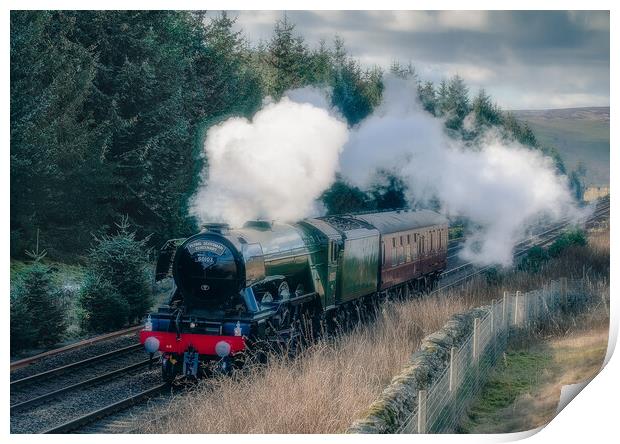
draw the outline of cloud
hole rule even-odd
[[[489,15],[487,11],[439,11],[437,21],[440,26],[445,28],[475,31],[484,31],[488,30],[489,24]]]
[[[311,46],[317,46],[320,39],[331,41],[336,34],[342,36],[348,49],[366,66],[377,64],[387,68],[395,59],[405,63],[411,62],[430,80],[435,82],[458,72],[474,90],[485,87],[501,105],[509,109],[538,108],[549,108],[560,102],[571,103],[571,106],[601,106],[609,104],[609,11],[312,11],[287,11],[287,17],[296,25],[296,29]],[[231,13],[239,15],[238,27],[246,31],[252,43],[271,37],[275,20],[283,16],[282,11],[243,11]]]

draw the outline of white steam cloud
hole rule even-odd
[[[318,89],[308,88],[291,91],[278,103],[267,103],[252,119],[232,118],[209,130],[205,144],[208,166],[202,187],[194,198],[192,211],[200,220],[223,221],[236,225],[257,218],[293,221],[317,212],[317,198],[332,184],[337,170],[359,187],[367,188],[378,168],[395,171],[404,179],[409,189],[411,200],[424,201],[437,198],[445,215],[466,217],[479,229],[468,237],[461,256],[476,263],[509,265],[512,261],[512,250],[535,217],[544,216],[553,220],[577,214],[565,177],[556,174],[551,159],[513,142],[507,142],[496,133],[488,132],[479,150],[468,147],[446,136],[442,121],[429,115],[419,105],[414,83],[404,80],[386,77],[383,103],[374,113],[352,129],[348,129],[344,121],[328,104],[328,94]]]
[[[450,138],[445,134],[442,121],[431,116],[419,107],[414,84],[406,80],[387,78],[385,84],[384,101],[377,111],[353,130],[341,159],[342,172],[359,186],[367,185],[369,180],[368,172],[378,167],[394,171],[404,178],[413,200],[424,201],[436,196],[440,202],[443,213],[452,216],[464,216],[480,229],[468,236],[461,257],[479,264],[512,264],[512,248],[521,239],[530,223],[537,217],[542,216],[555,220],[568,215],[577,215],[565,177],[556,175],[552,160],[515,142],[506,142],[496,133],[489,131],[479,149],[465,148],[462,143]]]
[[[192,203],[191,212],[202,221],[225,221],[237,227],[247,220],[258,218],[272,220],[292,221],[303,218],[315,210],[316,200],[333,182],[338,165],[339,155],[348,137],[347,127],[344,122],[332,116],[327,110],[311,103],[327,104],[314,89],[295,92],[295,101],[285,97],[277,103],[267,103],[250,121],[244,118],[231,118],[209,130],[204,147],[208,163],[203,183]]]

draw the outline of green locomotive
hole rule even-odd
[[[300,334],[300,322],[303,318],[316,328],[323,322],[355,316],[362,307],[392,292],[420,291],[432,286],[446,266],[448,238],[448,223],[446,218],[431,211],[402,210],[367,214],[308,218],[293,224],[280,224],[263,221],[249,221],[242,228],[232,229],[222,224],[207,224],[201,232],[188,238],[169,241],[162,250],[157,266],[157,280],[173,275],[175,287],[169,302],[150,315],[140,337],[149,353],[161,351],[163,378],[171,381],[177,374],[196,375],[201,364],[215,363],[225,370],[249,344],[258,341],[287,342]]]

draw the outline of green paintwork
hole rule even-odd
[[[291,291],[301,290],[304,294],[316,292],[325,311],[336,306],[376,292],[378,288],[380,277],[381,245],[380,230],[364,219],[370,219],[386,230],[395,227],[401,228],[424,223],[436,223],[437,214],[429,212],[388,212],[379,214],[345,217],[335,216],[316,219],[306,219],[294,224],[279,224],[262,221],[248,222],[243,228],[226,230],[221,233],[241,252],[245,265],[245,285],[249,286],[269,276],[284,276]]]
[[[340,272],[337,299],[338,303],[343,303],[373,293],[377,290],[379,267],[379,260],[380,254],[379,249],[380,243],[378,231],[373,229],[357,229],[345,232],[346,239],[344,242],[344,247],[339,261],[340,265]]]

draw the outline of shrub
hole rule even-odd
[[[90,249],[89,258],[90,287],[95,286],[97,282],[112,291],[113,295],[107,296],[91,288],[88,293],[82,293],[84,303],[82,307],[85,318],[84,325],[90,325],[89,330],[102,328],[106,331],[116,325],[136,322],[152,307],[152,297],[149,280],[146,271],[146,243],[148,239],[137,240],[134,233],[129,231],[128,221],[125,217],[118,225],[119,231],[114,235],[105,235],[95,238],[95,245]],[[99,307],[91,300],[96,293],[121,310],[118,315],[119,320],[111,322],[108,315],[97,310],[93,311],[93,307]],[[104,320],[98,321],[93,319],[101,315]]]
[[[484,272],[484,276],[487,284],[491,286],[498,286],[502,284],[503,278],[502,274],[497,267],[490,267]]]
[[[533,273],[540,271],[542,264],[549,259],[549,255],[545,249],[539,246],[536,246],[529,249],[526,255],[522,259],[518,266],[520,270]]]
[[[22,350],[32,347],[36,341],[36,333],[31,327],[32,323],[32,319],[20,296],[17,292],[11,291],[10,300],[10,346],[11,356]]]
[[[548,248],[548,252],[551,257],[557,257],[566,249],[572,246],[585,246],[587,242],[586,236],[583,230],[577,229],[564,233],[554,241],[550,247]]]
[[[130,308],[128,303],[119,293],[115,286],[109,280],[104,277],[96,275],[92,272],[88,272],[85,278],[79,294],[79,301],[83,311],[82,324],[82,328],[90,332],[103,332],[121,328],[127,324]]]
[[[49,346],[55,344],[63,337],[66,330],[66,314],[61,289],[54,283],[52,269],[38,261],[26,267],[19,273],[11,299],[11,331],[17,336],[11,342],[24,347],[35,345]]]
[[[455,226],[449,228],[449,238],[450,240],[454,239],[458,239],[464,236],[464,227],[462,226]]]

